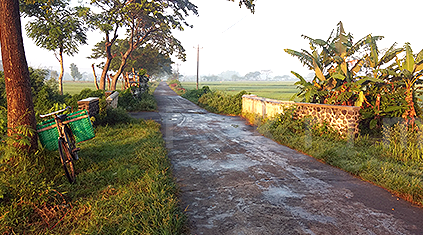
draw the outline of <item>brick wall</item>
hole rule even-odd
[[[299,118],[302,118],[306,116],[311,116],[314,122],[321,122],[325,121],[342,135],[358,134],[359,131],[358,126],[360,115],[359,113],[360,107],[352,106],[328,105],[322,104],[300,103],[289,101],[282,101],[258,97],[255,95],[244,95],[242,98],[243,107],[242,108],[243,113],[250,113],[269,118],[273,117],[283,112],[284,109],[291,107],[296,107],[296,113]]]

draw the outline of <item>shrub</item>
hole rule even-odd
[[[186,90],[187,89],[184,89],[179,81],[180,80],[174,79],[172,80],[168,80],[167,83],[172,90],[179,95],[181,95],[185,94]]]
[[[311,124],[310,118],[296,119],[293,110],[289,110],[273,119],[263,119],[254,117],[247,115],[248,120],[256,120],[259,126],[258,129],[260,133],[282,144],[310,155],[322,161],[351,173],[363,179],[374,183],[391,191],[409,201],[422,205],[423,203],[423,191],[421,186],[423,181],[423,175],[421,171],[423,164],[423,136],[422,127],[408,128],[405,123],[402,123],[384,127],[385,141],[379,142],[373,140],[366,136],[359,135],[356,139],[344,139],[340,137],[338,133],[327,124]]]
[[[198,89],[188,90],[184,95],[183,93],[182,97],[187,99],[195,103],[198,103],[199,98],[205,94],[210,93],[212,92],[208,86],[203,86],[202,88],[197,90]]]
[[[97,97],[101,99],[105,99],[105,91],[103,90],[92,90],[88,88],[85,88],[87,89],[83,89],[79,94],[72,95],[74,96],[68,96],[65,100],[67,105],[68,105],[74,108],[74,109],[78,107],[78,106],[77,102],[80,100],[91,97]]]
[[[234,115],[240,115],[242,111],[242,96],[248,92],[242,91],[235,95],[230,95],[221,91],[215,91],[213,92],[207,93],[201,96],[198,100],[199,104],[208,110],[212,112],[227,114]]]
[[[126,89],[128,90],[123,91],[119,94],[118,105],[120,107],[121,107],[127,111],[150,111],[157,110],[157,104],[153,95],[149,92],[145,92],[135,96],[133,94],[131,91],[131,88]]]
[[[107,108],[102,112],[95,116],[95,120],[94,124],[103,126],[110,125],[114,125],[122,123],[130,123],[132,119],[131,118],[128,114],[124,108],[119,107],[117,108]]]
[[[423,125],[418,125],[414,127],[410,126],[405,122],[400,122],[391,126],[385,125],[382,132],[383,136],[383,140],[379,143],[381,147],[387,150],[388,156],[396,160],[405,162],[409,160],[418,161],[423,160]]]

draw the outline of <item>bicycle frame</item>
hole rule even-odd
[[[78,156],[76,152],[80,149],[75,147],[75,141],[71,130],[69,126],[65,123],[64,123],[67,116],[66,114],[60,115],[58,114],[65,111],[70,108],[69,106],[64,109],[60,110],[44,115],[39,116],[42,117],[54,116],[55,123],[59,135],[57,143],[58,143],[59,155],[66,175],[70,183],[75,183],[75,176],[73,160],[77,160]]]

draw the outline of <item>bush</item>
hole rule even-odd
[[[186,90],[182,86],[178,79],[174,79],[172,80],[168,80],[167,83],[172,90],[179,95],[181,95],[185,94]]]
[[[128,90],[123,91],[119,94],[118,105],[120,107],[121,107],[127,111],[152,111],[157,110],[157,104],[154,97],[151,93],[147,92],[137,95],[134,97],[133,93],[131,92],[131,88],[126,89]]]
[[[312,118],[296,119],[293,110],[289,110],[284,113],[272,119],[263,119],[254,117],[247,115],[250,120],[256,120],[259,132],[266,136],[282,144],[295,149],[312,156],[322,161],[351,173],[363,179],[374,183],[391,191],[407,200],[423,206],[423,191],[421,186],[423,181],[423,174],[421,170],[423,166],[423,138],[422,127],[409,128],[403,123],[384,128],[385,141],[381,142],[374,141],[367,136],[358,136],[355,140],[342,138],[339,134],[327,124],[310,124]]]
[[[91,97],[96,97],[100,98],[100,100],[105,99],[105,91],[103,90],[92,90],[88,88],[85,89],[84,89],[78,94],[72,95],[74,96],[68,96],[65,100],[67,105],[72,107],[75,109],[79,108],[78,107],[78,103],[76,103],[80,100]]]
[[[405,122],[400,122],[390,126],[387,125],[383,127],[382,135],[383,133],[383,140],[379,144],[388,152],[388,156],[396,160],[405,162],[409,160],[418,161],[423,161],[423,125],[418,125],[414,127],[410,126]]]
[[[97,115],[95,117],[94,125],[106,126],[107,125],[114,125],[122,123],[130,123],[132,119],[128,114],[124,108],[119,107],[117,108],[107,108],[102,112],[101,112]]]
[[[248,92],[242,91],[235,95],[230,95],[221,91],[215,91],[213,92],[207,93],[201,96],[198,100],[199,104],[208,110],[212,112],[233,115],[240,115],[242,111],[242,96]]]
[[[35,69],[29,68],[31,89],[32,96],[34,104],[34,108],[36,116],[37,121],[40,121],[39,115],[51,112],[61,108],[65,106],[65,99],[69,99],[71,97],[68,95],[60,95],[58,91],[58,87],[57,83],[54,79],[46,80],[48,73],[48,71],[44,69]],[[4,79],[4,73],[0,71],[0,106],[6,108],[7,110],[6,95]],[[6,117],[7,115],[0,114],[0,119],[3,119],[0,122],[0,128],[2,131],[5,130],[7,121]]]
[[[208,86],[204,86],[200,89],[188,90],[184,95],[183,93],[182,97],[187,99],[191,101],[191,102],[198,103],[199,98],[205,94],[210,93],[212,92]]]

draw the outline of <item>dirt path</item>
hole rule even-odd
[[[238,117],[230,117],[209,113],[177,95],[167,87],[166,83],[161,83],[155,93],[158,103],[162,129],[173,167],[173,171],[181,188],[181,203],[189,218],[190,234],[348,234],[423,234],[423,209],[415,207],[380,188],[360,180],[340,170],[321,163],[310,157],[278,144],[258,134],[253,127],[246,125],[244,120]]]

